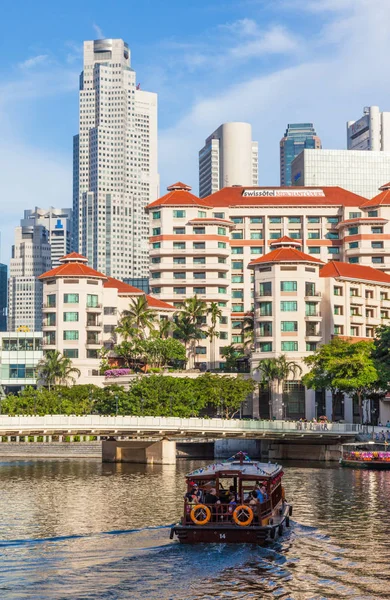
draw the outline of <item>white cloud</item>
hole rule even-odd
[[[247,18],[243,18],[245,19],[240,19],[234,22],[221,25],[220,28],[222,30],[226,30],[237,35],[244,36],[258,35],[258,26],[255,20]]]
[[[296,51],[300,46],[299,41],[282,26],[277,25],[270,28],[270,29],[262,34],[259,34],[257,38],[240,44],[230,50],[230,54],[236,58],[246,59],[267,54],[282,54]]]
[[[105,35],[104,35],[103,31],[98,24],[94,23],[93,24],[93,28],[96,34],[98,40],[99,39],[105,39]]]
[[[39,65],[40,66],[48,61],[50,55],[44,54],[40,55],[38,55],[34,57],[32,57],[22,62],[17,65],[22,69],[31,69]]]

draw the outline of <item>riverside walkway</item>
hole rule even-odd
[[[34,416],[12,416],[0,415],[0,437],[17,438],[16,441],[24,441],[24,436],[42,436],[53,442],[53,437],[72,436],[76,435],[142,438],[147,437],[155,439],[169,438],[174,439],[202,438],[207,439],[229,438],[266,439],[286,441],[291,440],[303,443],[330,443],[334,441],[351,441],[365,429],[359,424],[337,423],[328,423],[325,428],[322,424],[298,423],[291,421],[271,421],[261,420],[185,418],[169,417],[106,416],[94,415],[78,416],[56,415]]]

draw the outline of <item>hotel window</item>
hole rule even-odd
[[[243,217],[231,217],[231,221],[236,224],[242,224],[243,222]]]
[[[174,287],[173,290],[174,294],[185,294],[186,292],[186,288],[184,287]]]
[[[281,331],[284,332],[297,332],[298,330],[298,322],[296,321],[281,321]]]
[[[160,294],[161,292],[161,287],[152,287],[151,289],[151,293],[154,294]]]
[[[377,242],[371,242],[371,247],[374,249],[383,249],[384,247],[384,243],[381,241]]]
[[[334,334],[337,335],[343,335],[344,331],[344,326],[342,325],[334,325]]]
[[[56,326],[56,313],[48,313],[46,317],[46,325],[49,326]]]
[[[232,328],[237,329],[242,329],[243,325],[243,321],[232,321]]]
[[[56,306],[56,294],[51,294],[46,297],[47,307],[55,308]]]
[[[174,272],[173,275],[174,279],[186,279],[186,273],[184,272]]]
[[[340,252],[340,251],[339,247],[328,247],[328,253],[331,254],[339,254]]]
[[[232,254],[243,254],[243,247],[232,247],[231,252],[232,250]]]
[[[334,308],[334,315],[343,315],[343,306],[339,305],[335,305]]]
[[[153,220],[157,220],[161,218],[161,212],[159,211],[154,211],[152,214],[152,216]]]
[[[361,216],[361,212],[350,212],[349,215],[349,219],[360,218]]]
[[[350,290],[350,296],[353,297],[358,297],[360,296],[359,291],[359,290],[360,289],[351,287]]]
[[[63,331],[63,340],[79,340],[79,331],[75,330],[67,330]]]
[[[250,247],[250,253],[253,254],[262,254],[263,252],[263,248],[261,247],[255,246],[257,247]]]
[[[218,272],[218,278],[226,279],[227,277],[227,273],[225,272]]]
[[[242,343],[243,341],[243,336],[241,335],[232,335],[232,343]]]
[[[152,248],[154,249],[158,249],[161,248],[161,242],[155,242],[152,244]]]
[[[280,290],[283,292],[296,292],[297,290],[297,282],[295,281],[284,281],[280,282]]]
[[[193,233],[197,235],[201,235],[205,234],[205,227],[193,227]]]
[[[288,222],[296,224],[297,223],[301,223],[301,217],[297,216],[292,216],[294,217],[288,217]]]
[[[237,299],[243,299],[243,290],[241,289],[233,289],[232,292],[232,298]],[[225,289],[224,287],[223,289]]]
[[[374,318],[374,309],[372,308],[367,308],[365,311],[366,318]]]
[[[310,215],[307,219],[307,222],[310,223],[320,223],[320,217],[316,217],[312,216],[311,218]]]
[[[193,249],[200,250],[204,250],[205,248],[205,242],[193,242]]]
[[[371,232],[374,234],[383,234],[383,227],[371,227]]]
[[[193,264],[206,264],[206,258],[204,257],[194,257],[193,260]]]
[[[173,217],[176,218],[185,218],[186,216],[186,211],[184,210],[174,210],[173,213]]]
[[[389,318],[389,314],[387,310],[381,310],[380,317],[382,319],[387,319]]]
[[[151,278],[156,279],[162,278],[161,277],[161,272],[152,272],[151,274]]]
[[[259,345],[259,351],[262,352],[272,352],[272,342],[260,342]]]
[[[98,350],[96,349],[87,349],[86,353],[86,357],[89,358],[96,359],[99,357],[98,354]]]
[[[281,230],[272,230],[274,231],[270,231],[269,237],[271,238],[269,239],[279,239],[281,236]]]
[[[231,235],[231,238],[234,239],[243,239],[243,232],[241,231],[233,231]]]
[[[206,293],[206,288],[204,287],[194,287],[193,292],[194,290],[194,294],[198,294],[203,295]]]
[[[350,242],[349,245],[349,249],[351,249],[358,248],[359,246],[359,242],[355,241],[354,242]]]
[[[371,327],[367,327],[366,330],[366,337],[373,338],[374,336],[374,329]]]
[[[317,348],[317,343],[315,342],[306,342],[306,351],[309,352],[315,352]]]
[[[320,254],[321,248],[319,247],[309,247],[309,254]]]
[[[197,346],[195,351],[197,355],[203,355],[207,354],[207,348],[204,346]]]
[[[232,304],[232,311],[233,313],[238,312],[243,312],[244,308],[244,305],[242,304]]]
[[[384,258],[381,256],[373,256],[372,259],[372,263],[375,264],[383,264],[384,262]]]
[[[381,301],[386,300],[388,300],[388,293],[386,292],[380,292],[380,299]]]
[[[63,321],[66,322],[77,322],[79,319],[79,313],[77,312],[64,312],[63,315]]]
[[[161,233],[161,228],[159,227],[157,228],[153,228],[152,231],[152,235],[155,236],[160,235]]]
[[[372,211],[368,211],[367,216],[370,217],[378,217],[378,210],[374,210]]]
[[[232,269],[235,270],[242,270],[243,268],[243,261],[239,261],[236,260],[232,261]]]
[[[222,308],[225,308],[227,305],[226,301],[218,301],[218,306]]]
[[[78,349],[63,349],[63,356],[67,358],[76,359],[78,358]]]
[[[339,221],[339,217],[327,217],[327,222],[331,224],[337,224]]]
[[[272,336],[272,322],[260,322],[259,325],[259,336],[262,337],[268,337]]]
[[[206,273],[204,272],[194,272],[193,275],[194,279],[205,279],[206,277]]]
[[[174,257],[173,259],[173,263],[176,264],[186,264],[186,257]]]
[[[218,257],[218,263],[222,264],[226,264],[226,258],[222,257]]]
[[[359,308],[360,307],[355,306],[351,306],[350,308],[351,316],[361,316],[361,314]]]
[[[306,302],[305,305],[305,315],[308,316],[317,316],[319,315],[318,308],[318,303],[314,302]]]
[[[220,227],[218,227],[218,235],[222,235],[225,236],[226,234],[226,228]]]
[[[263,218],[261,217],[250,217],[250,223],[253,224],[259,224],[263,222]]]
[[[357,326],[351,326],[350,329],[350,335],[355,337],[359,336],[359,327]]]
[[[228,333],[226,332],[220,332],[219,337],[220,339],[224,339],[224,340],[228,339]]]
[[[301,230],[289,230],[288,232],[288,236],[293,239],[299,239],[302,237]]]
[[[213,217],[216,218],[221,219],[225,219],[225,213],[223,212],[215,212],[214,214],[213,212]]]
[[[173,249],[178,250],[184,250],[186,247],[186,243],[184,242],[173,242]]]
[[[355,226],[356,227],[349,227],[348,230],[348,235],[354,235],[359,233],[359,228]]]
[[[374,298],[374,294],[373,290],[366,290],[365,293],[365,298],[368,299],[372,299]]]
[[[325,237],[327,239],[339,239],[339,233],[337,232],[328,232]]]
[[[244,282],[244,278],[243,275],[232,275],[231,280],[232,283],[242,283]]]
[[[262,296],[272,296],[272,282],[261,282],[259,286],[259,295]]]
[[[225,316],[221,316],[219,319],[219,323],[223,325],[227,325],[228,323],[228,318]]]
[[[153,264],[157,264],[161,263],[161,258],[159,257],[152,257],[151,259],[151,263]]]
[[[359,257],[350,257],[348,260],[348,261],[350,264],[354,264],[359,263]]]
[[[173,230],[173,234],[178,235],[184,235],[186,232],[185,227],[174,227]]]
[[[297,302],[295,301],[281,301],[280,305],[281,307],[281,311],[284,312],[293,312],[297,311]]]
[[[297,352],[298,350],[298,342],[296,341],[282,341],[281,344],[281,351],[284,352]]]
[[[198,210],[198,218],[206,218],[207,214],[206,211],[204,211]]]
[[[221,294],[226,294],[227,290],[227,288],[225,287],[218,287],[218,293]],[[238,297],[239,296],[232,296],[234,297]],[[241,297],[241,296],[239,297],[240,299]]]
[[[260,312],[260,316],[272,316],[272,302],[260,302],[259,305]]]
[[[309,230],[308,233],[308,239],[320,239],[320,231],[318,230]]]
[[[269,217],[269,223],[281,223],[281,217]]]
[[[262,231],[258,230],[260,231],[251,231],[250,234],[250,239],[259,240],[263,239],[263,236]]]

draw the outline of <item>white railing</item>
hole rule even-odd
[[[309,436],[326,436],[338,434],[356,434],[364,430],[360,424],[334,423],[327,423],[327,425],[295,422],[291,421],[274,421],[227,419],[216,418],[212,419],[167,417],[108,416],[91,415],[81,416],[54,415],[36,416],[12,416],[0,415],[0,434],[20,433],[31,431],[39,431],[43,433],[88,431],[92,433],[101,431],[121,433],[130,432],[148,432],[177,434],[194,433],[207,433],[228,435],[229,433],[255,435],[270,433],[286,434],[286,433]]]

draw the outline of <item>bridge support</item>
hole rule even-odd
[[[228,458],[240,451],[246,452],[251,458],[261,458],[261,449],[262,441],[254,439],[234,438],[229,439],[225,438],[223,439],[215,440],[214,449],[214,458]]]
[[[165,439],[158,441],[115,440],[115,441],[108,440],[102,442],[102,462],[122,462],[138,464],[176,464],[176,442]]]
[[[341,444],[302,444],[270,442],[269,446],[268,457],[270,461],[279,460],[299,460],[322,461],[338,461],[342,453],[342,448]]]

